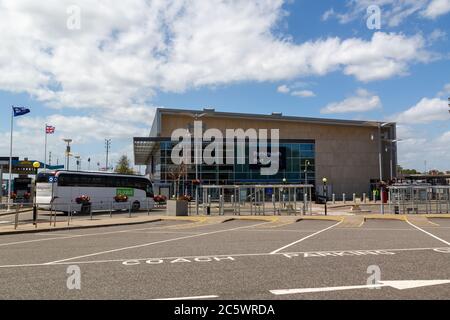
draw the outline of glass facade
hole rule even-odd
[[[285,178],[287,183],[307,183],[314,184],[315,178],[315,142],[309,141],[281,141],[279,145],[280,159],[278,174],[269,176],[260,174],[261,165],[249,164],[249,149],[248,142],[246,143],[245,164],[238,164],[236,159],[237,151],[235,145],[235,159],[234,164],[221,164],[211,165],[201,164],[197,165],[198,177],[202,184],[230,185],[235,184],[270,184],[282,183]],[[163,184],[172,182],[177,175],[180,176],[180,182],[190,190],[189,186],[196,177],[196,168],[194,164],[184,166],[182,172],[180,172],[179,166],[174,165],[171,159],[172,148],[179,142],[165,141],[159,143],[159,148],[152,155],[151,172],[155,181]],[[223,156],[224,162],[227,154],[224,147]],[[192,149],[192,154],[191,161],[194,162],[194,152]],[[209,143],[205,143],[202,148],[204,148]],[[179,171],[174,175],[175,169]]]

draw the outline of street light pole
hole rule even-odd
[[[382,163],[382,145],[381,128],[389,124],[390,123],[378,123],[378,149],[379,157],[378,155],[379,161],[379,170],[380,190],[380,199],[381,205],[380,203],[381,209],[381,214],[384,214],[383,189],[383,177],[382,168],[383,170]]]
[[[324,187],[324,202],[325,216],[327,216],[327,179],[325,176],[322,180]]]
[[[308,166],[310,165],[310,161],[309,160],[305,160],[305,170],[304,168],[305,176],[305,185],[309,184],[308,183],[308,177],[307,179],[308,171]]]
[[[110,170],[109,169],[108,159],[110,146],[111,146],[111,139],[105,139],[106,156],[106,171]]]
[[[80,155],[76,155],[74,156],[76,160],[77,170],[78,171],[80,170],[81,164],[80,159],[81,159]]]
[[[67,143],[66,150],[66,170],[69,170],[69,158],[71,149],[70,148],[70,144],[72,141],[72,139],[63,139],[63,141]]]
[[[202,146],[201,142],[202,141],[197,141],[195,133],[195,123],[199,118],[203,117],[206,113],[204,113],[198,114],[196,113],[193,115],[194,119],[194,155],[195,175],[196,184],[195,189],[195,193],[196,211],[196,215],[200,214],[199,213],[199,196],[198,189],[201,183],[201,180],[199,184],[198,172],[198,152],[202,150]],[[203,134],[203,132],[200,133]],[[202,200],[205,201],[205,199]]]

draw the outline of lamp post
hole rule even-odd
[[[77,171],[79,171],[81,166],[81,156],[79,155],[75,155],[74,157],[76,160]]]
[[[37,226],[37,206],[36,197],[37,177],[37,173],[34,181],[33,196],[33,209],[32,213],[33,225]],[[40,166],[40,163],[36,161],[36,162],[33,163],[33,167],[37,170]],[[45,167],[45,162],[44,165]]]
[[[63,139],[63,141],[67,143],[66,150],[65,155],[66,153],[66,170],[69,170],[69,161],[71,160],[69,160],[71,148],[70,149],[70,144],[72,141],[72,139]]]
[[[382,161],[382,145],[381,128],[386,126],[390,124],[391,123],[382,123],[378,122],[377,124],[378,130],[378,151],[379,171],[380,192],[380,198],[381,202],[380,206],[381,210],[381,214],[384,214],[383,192],[383,175],[382,170],[383,172]],[[370,139],[374,140],[374,136],[372,134]]]
[[[201,151],[202,147],[201,141],[199,141],[195,138],[195,121],[196,121],[200,118],[206,115],[206,113],[198,113],[190,114],[192,113],[188,113],[186,114],[194,118],[194,158],[195,172],[195,176],[196,184],[199,180],[198,175],[198,152]],[[201,180],[200,183],[196,185],[195,190],[196,213],[197,216],[199,213],[199,198],[198,189],[201,184]],[[200,149],[199,146],[199,142],[200,142]],[[203,201],[205,200],[204,198]]]
[[[308,172],[308,168],[310,164],[310,161],[309,160],[305,160],[305,167],[304,171],[305,175],[305,185],[308,184],[308,180],[307,176]]]
[[[325,212],[325,216],[327,216],[327,179],[325,176],[322,180],[324,189],[323,192],[324,190],[324,199],[325,197],[324,201],[326,202],[324,204],[325,208],[324,206]]]
[[[386,153],[387,152],[389,147],[390,153],[390,180],[394,179],[393,178],[393,149],[394,149],[392,144],[403,141],[402,139],[397,139],[391,140],[387,139],[383,141],[390,143],[391,144],[390,146],[385,148]]]
[[[109,170],[109,152],[111,145],[111,139],[105,139],[106,156],[105,163],[106,163],[105,167],[106,167],[105,171],[108,172]]]

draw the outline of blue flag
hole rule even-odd
[[[19,116],[24,115],[30,112],[31,111],[27,108],[23,107],[14,107],[13,105],[12,109],[13,107],[14,117],[15,117]]]

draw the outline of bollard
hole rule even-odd
[[[343,202],[345,205],[346,201],[346,195],[347,194],[343,193]]]
[[[308,193],[304,193],[304,202],[303,215],[306,215],[308,208]]]
[[[70,223],[70,204],[68,205],[67,218],[67,224],[69,227]]]
[[[332,203],[335,204],[335,195],[333,192],[332,197]]]
[[[223,195],[220,195],[219,198],[219,215],[223,215],[224,210],[223,209]]]
[[[113,203],[114,202],[111,202],[110,207],[110,218],[112,218]]]
[[[17,204],[16,206],[15,221],[15,225],[14,229],[17,229],[19,217],[19,208]]]
[[[366,193],[363,193],[363,203],[366,203]]]
[[[129,204],[129,218],[131,218],[131,209],[132,205],[131,207],[131,201]]]
[[[148,198],[147,200],[147,214],[149,217],[150,211],[150,202],[149,204],[150,200]]]
[[[272,201],[274,213],[275,216],[277,213],[276,207],[275,194],[272,194]]]
[[[234,199],[234,195],[231,195],[231,202],[233,210],[233,215],[235,215],[235,206]]]
[[[89,205],[90,217],[91,221],[93,219],[92,214],[92,207],[93,206]]]
[[[35,202],[33,205],[33,226],[34,224],[37,228],[37,205]]]
[[[353,203],[356,203],[356,195],[357,194],[353,193]]]

